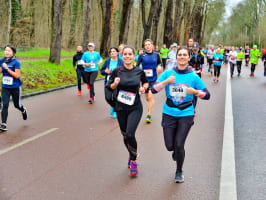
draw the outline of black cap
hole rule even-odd
[[[194,42],[192,46],[192,49],[199,49],[200,47],[198,43],[199,42]]]

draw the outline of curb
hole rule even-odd
[[[21,97],[21,99],[22,99],[38,95],[52,92],[68,88],[73,87],[78,85],[76,84],[70,84],[68,85],[64,85],[59,87],[53,88],[46,90],[42,90],[30,93],[23,94]],[[99,78],[94,81],[97,81],[104,80],[104,76],[103,78]]]

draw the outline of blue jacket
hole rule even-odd
[[[107,82],[107,78],[109,74],[107,74],[106,75],[105,70],[107,67],[108,69],[110,64],[111,58],[108,58],[104,63],[101,69],[101,74],[104,75],[105,75],[105,86]],[[122,67],[124,64],[122,59],[118,58],[118,62],[117,67]]]

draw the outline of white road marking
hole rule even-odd
[[[221,168],[220,191],[219,200],[237,200],[236,176],[235,161],[235,157],[234,130],[233,116],[232,105],[232,97],[231,84],[230,71],[230,67],[228,67],[227,76],[226,88],[225,115],[224,129],[223,144],[222,157]]]
[[[51,133],[57,130],[59,128],[54,128],[50,129],[34,136],[23,141],[7,148],[2,150],[0,150],[0,156],[19,147],[21,147],[21,146],[33,141],[41,137]]]

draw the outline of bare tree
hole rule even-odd
[[[100,49],[100,53],[105,57],[109,56],[108,55],[108,51],[110,47],[111,41],[111,30],[110,26],[111,22],[111,15],[112,7],[113,3],[112,0],[101,0],[102,16],[103,23],[102,24],[102,33]]]
[[[122,13],[122,17],[120,23],[120,27],[119,40],[119,44],[123,43],[127,43],[128,37],[129,24],[131,11],[134,0],[124,0],[123,3]]]
[[[62,37],[62,0],[52,0],[52,12],[51,10],[52,16],[52,22],[51,33],[50,52],[49,62],[60,64],[61,45]]]
[[[7,39],[7,43],[11,42],[10,41],[10,28],[11,24],[12,12],[12,5],[11,0],[9,0],[9,11],[8,24]]]
[[[153,24],[153,28],[152,37],[151,37],[154,43],[154,44],[158,44],[157,43],[158,27],[161,14],[162,8],[162,4],[163,0],[160,0],[156,1],[156,13],[153,20],[154,21]]]
[[[87,47],[88,41],[89,26],[90,24],[90,0],[86,0],[85,2],[84,9],[84,19],[83,34],[83,40],[82,45],[84,49]]]
[[[163,41],[167,46],[171,46],[170,45],[172,42],[173,25],[173,0],[168,0],[166,13],[165,16],[166,21],[165,22],[165,29]]]

